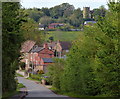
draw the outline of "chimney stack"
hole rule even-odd
[[[46,49],[48,49],[48,44],[46,42],[44,45],[45,50]]]

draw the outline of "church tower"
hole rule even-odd
[[[83,7],[83,18],[89,19],[90,17],[90,7]]]

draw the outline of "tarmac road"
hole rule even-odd
[[[79,99],[77,98],[71,98],[67,96],[59,95],[56,94],[52,92],[52,91],[41,84],[37,83],[34,81],[26,79],[23,77],[16,77],[18,78],[18,82],[21,83],[26,86],[28,93],[28,95],[24,98],[27,99],[27,97],[30,97],[30,99],[33,98],[33,99],[39,97],[37,98],[44,97],[51,97],[51,99],[55,98],[56,99],[57,99],[58,96],[58,99]]]

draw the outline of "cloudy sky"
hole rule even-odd
[[[83,7],[87,7],[88,6],[92,8],[90,9],[97,8],[102,5],[104,5],[107,9],[107,4],[108,0],[21,0],[21,3],[22,7],[26,8],[30,8],[37,7],[35,8],[49,7],[47,8],[53,7],[60,4],[64,3],[68,3],[74,5],[75,8],[79,8],[78,7],[82,9]]]

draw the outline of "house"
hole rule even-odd
[[[39,52],[39,56],[42,58],[53,58],[54,57],[54,53],[50,48],[49,50],[48,45],[49,44],[45,43],[43,49]]]
[[[27,66],[26,69],[30,68],[34,68],[34,71],[38,71],[43,70],[45,74],[46,70],[48,64],[52,64],[53,62],[52,58],[54,58],[54,53],[50,48],[49,50],[48,45],[46,42],[43,47],[37,47],[39,46],[34,47],[31,51],[30,49],[29,55],[29,59],[30,63],[28,68]],[[32,66],[30,66],[31,63]]]
[[[97,22],[95,21],[85,21],[84,24],[86,26],[92,26]]]
[[[38,30],[44,30],[45,29],[45,25],[40,23],[39,22]]]
[[[53,50],[55,54],[55,57],[64,58],[65,58],[67,53],[68,53],[70,48],[71,48],[72,45],[71,42],[67,41],[58,41],[54,42],[48,43],[49,48]]]
[[[60,27],[65,25],[62,23],[52,23],[48,25],[48,28],[51,29],[55,29],[56,27]]]
[[[20,51],[22,54],[23,55],[19,58],[23,58],[21,60],[22,63],[23,61],[26,65],[27,68],[29,64],[29,52],[34,46],[36,42],[34,41],[28,40],[26,41],[21,44],[21,49]]]
[[[43,70],[45,74],[47,71],[47,66],[54,63],[53,59],[51,58],[41,58],[41,62],[40,66],[36,67],[39,69],[37,70]]]
[[[25,42],[21,44],[21,48],[20,52],[23,53],[28,53],[32,48],[35,44],[37,42],[30,40],[29,40],[25,41]]]

